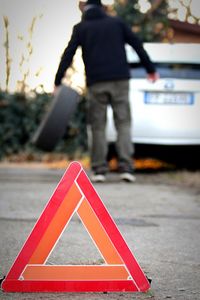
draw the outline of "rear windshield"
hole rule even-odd
[[[189,79],[200,79],[200,64],[193,64],[163,63],[155,63],[156,68],[159,73],[161,77],[168,78]],[[141,63],[134,63],[130,64],[130,70],[131,78],[145,78],[146,76],[146,72],[144,68],[142,67]]]

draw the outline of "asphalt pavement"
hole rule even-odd
[[[136,174],[137,179],[135,183],[128,183],[120,182],[117,174],[110,174],[106,183],[93,185],[116,223],[121,233],[146,275],[152,279],[150,292],[144,293],[65,293],[6,293],[0,290],[0,299],[11,300],[24,299],[57,299],[61,300],[68,299],[110,300],[115,299],[151,299],[160,300],[165,299],[196,300],[200,298],[200,190],[196,188],[183,186],[164,179],[173,174]],[[0,277],[6,275],[12,264],[57,185],[65,170],[53,170],[45,168],[10,168],[0,167]],[[48,260],[49,264],[100,264],[103,260],[77,216],[73,216],[72,220],[60,239]]]

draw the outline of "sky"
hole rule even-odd
[[[5,88],[5,48],[2,46],[5,41],[5,29],[3,23],[3,16],[7,16],[9,20],[9,33],[10,45],[11,67],[11,75],[9,89],[13,92],[16,88],[16,84],[17,80],[21,80],[24,73],[30,67],[30,75],[26,82],[33,88],[39,84],[43,84],[46,91],[51,92],[53,89],[54,78],[60,59],[62,53],[67,44],[71,34],[73,25],[80,21],[80,12],[78,8],[78,1],[60,0],[55,1],[43,0],[36,0],[32,1],[26,0],[0,0],[0,84],[1,88]],[[22,57],[22,55],[27,59],[28,55],[26,46],[29,40],[29,28],[34,17],[37,17],[33,34],[32,42],[33,46],[33,52],[29,64],[24,62],[20,71],[19,65]],[[39,72],[39,76],[34,75]]]

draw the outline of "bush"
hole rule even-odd
[[[26,150],[27,148],[32,151],[38,151],[31,144],[31,138],[40,123],[45,112],[46,111],[51,100],[51,95],[45,93],[41,94],[33,93],[30,97],[24,94],[14,93],[16,94],[11,94],[4,92],[0,92],[0,160],[6,156]],[[66,133],[64,137],[58,144],[55,150],[57,152],[63,152],[68,153],[71,155],[78,150],[81,151],[87,151],[87,144],[85,102],[86,102],[84,98],[79,104],[77,112],[66,130]]]

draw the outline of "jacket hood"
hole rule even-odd
[[[100,5],[101,6],[102,5],[101,0],[88,0],[86,3],[86,5]]]
[[[82,20],[87,21],[87,20],[91,20],[100,19],[106,17],[106,14],[101,6],[99,6],[95,5],[91,7],[84,12],[82,16]]]

